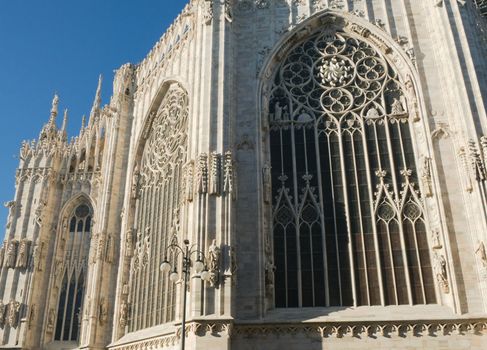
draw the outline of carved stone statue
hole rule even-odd
[[[442,247],[441,241],[440,239],[440,235],[439,231],[435,230],[433,230],[431,234],[432,244],[432,248],[435,249],[441,249]]]
[[[9,209],[9,212],[7,220],[6,228],[7,230],[10,229],[15,213],[16,206],[16,202],[14,201],[10,201],[5,203],[4,202],[4,206]]]
[[[15,328],[17,327],[18,321],[18,317],[21,304],[15,300],[11,300],[8,306],[7,319],[7,323],[10,327]]]
[[[208,158],[207,154],[203,153],[204,154],[200,154],[198,161],[198,173],[197,186],[197,190],[199,194],[206,194],[208,191]]]
[[[477,248],[475,252],[475,253],[477,256],[482,265],[483,269],[486,269],[487,271],[487,255],[485,246],[483,241],[478,241],[477,244]]]
[[[433,267],[435,274],[435,275],[440,286],[444,293],[449,293],[449,285],[446,265],[446,261],[444,256],[435,252],[434,255]]]
[[[129,229],[127,232],[125,240],[125,256],[128,257],[132,257],[133,255],[133,229]]]
[[[56,318],[54,309],[52,308],[50,308],[48,314],[48,327],[49,329],[53,329],[54,328],[55,318]]]
[[[132,187],[131,191],[132,197],[133,199],[137,199],[138,195],[139,186],[140,178],[140,172],[138,168],[138,165],[136,165],[134,171],[132,181]]]
[[[266,289],[269,293],[273,292],[275,280],[274,275],[276,268],[272,261],[268,260],[266,263],[265,270],[265,281]]]
[[[233,158],[232,153],[231,151],[227,151],[225,154],[224,159],[224,180],[223,191],[228,194],[229,193],[233,194],[232,195],[232,199],[235,199],[235,190],[234,186],[235,186],[234,182],[235,178]]]
[[[194,161],[190,161],[186,166],[185,170],[185,197],[188,202],[192,202],[193,201],[193,197],[194,177]]]
[[[22,268],[26,268],[27,266],[29,250],[30,241],[26,239],[24,239],[20,242],[19,249],[16,263],[16,267]]]
[[[3,302],[3,300],[0,300],[0,327],[3,327],[5,324],[5,316],[6,306]]]
[[[216,244],[215,238],[209,248],[209,254],[208,258],[210,277],[210,282],[211,286],[215,286],[218,282],[219,278],[219,269],[221,252],[221,248]]]
[[[138,231],[137,238],[138,236],[134,252],[133,265],[133,270],[136,271],[140,269],[142,253],[143,252],[142,241],[142,233]]]
[[[121,327],[125,327],[127,325],[128,317],[128,305],[126,301],[122,301],[120,308],[120,319],[119,323]]]
[[[8,243],[5,261],[5,267],[10,268],[14,268],[16,263],[17,247],[17,241],[12,240],[8,242]]]
[[[265,164],[262,171],[263,180],[264,198],[264,202],[268,204],[272,203],[272,188],[271,171],[271,167],[269,164]]]
[[[0,248],[0,268],[2,268],[4,264],[5,255],[5,251],[6,241],[4,241],[4,242]]]
[[[102,325],[107,321],[108,317],[108,308],[106,299],[103,296],[100,300],[99,307],[99,319],[100,325]]]
[[[392,103],[391,106],[391,112],[393,116],[402,116],[406,114],[406,111],[403,104],[400,99],[396,98],[394,98]]]
[[[45,206],[46,208],[47,204],[45,201],[41,200],[35,211],[34,222],[36,225],[41,226],[42,224],[43,217]]]
[[[217,152],[212,152],[210,155],[210,180],[209,193],[212,195],[220,195],[220,180],[221,176],[220,175],[221,171],[220,166],[220,156]]]

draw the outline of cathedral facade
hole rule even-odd
[[[191,0],[141,64],[126,64],[116,71],[110,103],[101,106],[101,78],[90,115],[76,137],[67,139],[67,113],[59,129],[58,97],[54,96],[50,115],[37,140],[22,143],[14,200],[5,204],[10,209],[0,261],[0,349],[180,349],[183,338],[187,349],[487,349],[487,25],[485,1],[458,0]]]

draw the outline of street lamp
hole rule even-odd
[[[175,242],[171,243],[165,250],[165,257],[159,269],[165,274],[169,273],[169,279],[174,283],[179,280],[179,274],[177,270],[177,263],[173,267],[167,257],[170,249],[176,252],[176,260],[180,253],[183,257],[182,271],[184,275],[184,285],[182,327],[182,334],[181,349],[185,350],[186,322],[187,287],[188,277],[190,273],[191,267],[194,267],[195,272],[199,274],[202,280],[209,281],[211,276],[204,261],[205,260],[203,252],[199,250],[189,246],[189,239],[184,239],[184,248],[179,245]],[[192,265],[191,256],[196,254],[196,259]]]

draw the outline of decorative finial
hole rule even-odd
[[[103,78],[101,74],[99,76],[98,84],[94,101],[90,115],[90,124],[93,120],[93,118],[97,112],[99,112],[101,105],[101,91]]]
[[[64,131],[66,131],[67,127],[68,117],[68,109],[65,109],[64,112],[64,114],[62,126],[61,130]]]
[[[82,120],[81,131],[83,131],[85,129],[86,125],[86,116],[84,115],[82,116]]]
[[[51,112],[51,116],[50,120],[53,121],[54,121],[58,113],[59,96],[55,93],[53,98]]]

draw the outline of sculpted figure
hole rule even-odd
[[[5,250],[6,240],[1,247],[0,250],[0,268],[2,268],[4,264],[5,252]]]
[[[51,308],[48,313],[48,328],[52,328],[51,329],[54,327],[55,319],[55,313],[54,309]]]
[[[216,241],[215,238],[209,248],[209,262],[210,282],[211,286],[215,286],[218,282],[219,272],[218,274],[219,269],[219,265],[221,253],[221,249],[220,247],[216,245]]]
[[[272,200],[272,190],[271,171],[271,167],[269,164],[265,164],[262,171],[263,171],[263,176],[264,196],[264,202],[269,204]]]
[[[135,166],[132,182],[132,198],[135,199],[138,197],[138,192],[140,176],[140,172],[138,168],[138,165]]]
[[[18,256],[17,258],[16,267],[22,268],[26,268],[27,266],[28,255],[29,245],[29,241],[26,239],[24,239],[20,242]]]
[[[20,308],[20,303],[16,301],[12,300],[11,300],[8,307],[7,318],[7,322],[10,327],[14,328],[17,326],[18,320],[18,315]]]
[[[0,300],[0,327],[3,327],[5,324],[5,316],[6,306],[3,302],[3,300]]]
[[[436,253],[435,252],[434,259],[434,266],[433,266],[436,277],[438,282],[442,289],[444,293],[449,293],[449,286],[446,265],[446,261],[444,256],[440,254]]]
[[[8,268],[14,268],[16,263],[16,258],[17,242],[13,240],[8,242],[5,265]]]
[[[483,269],[487,269],[487,256],[486,249],[484,243],[485,242],[479,241],[478,242],[477,248],[475,252],[478,258],[482,264]]]
[[[120,307],[120,325],[121,327],[125,327],[127,323],[128,317],[128,305],[126,301],[122,301],[122,303]]]
[[[108,318],[108,308],[106,300],[103,296],[100,301],[99,308],[99,321],[102,326]]]

